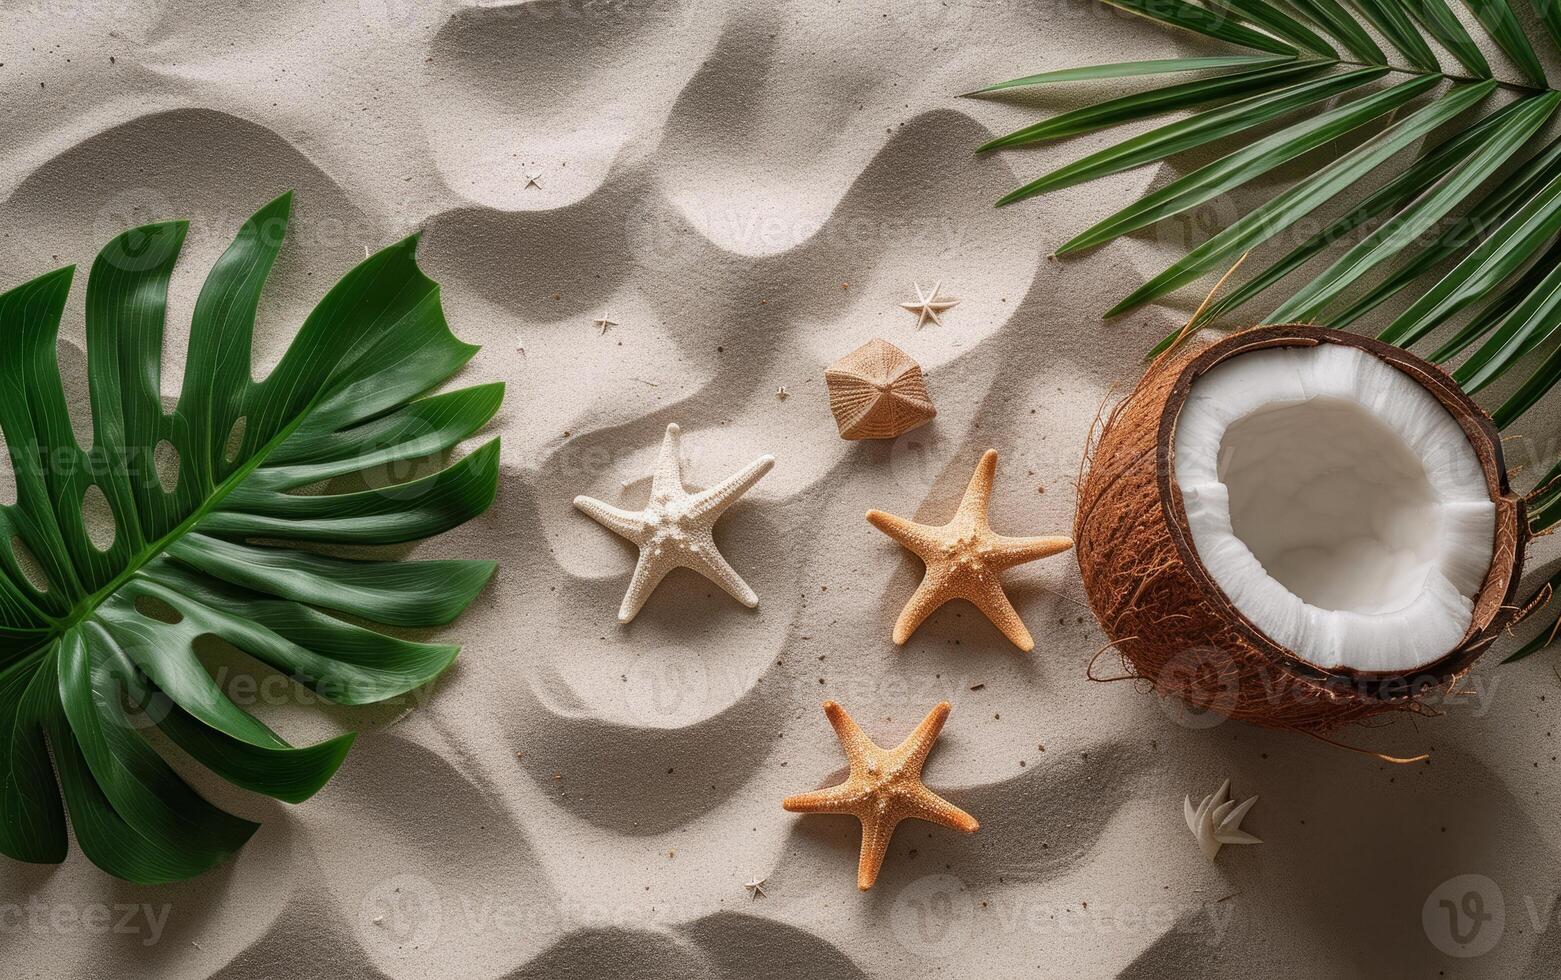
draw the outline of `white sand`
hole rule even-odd
[[[137,888],[109,879],[76,853],[59,869],[0,862],[0,973],[13,978],[118,977],[944,977],[1553,976],[1561,962],[1554,656],[1479,671],[1445,718],[1348,733],[1349,740],[1398,755],[1434,750],[1433,764],[1396,768],[1295,735],[1179,725],[1141,688],[1088,682],[1084,666],[1101,642],[1066,556],[1010,573],[1010,590],[1039,644],[1021,656],[967,606],[943,609],[901,651],[888,634],[920,567],[861,518],[869,506],[941,521],[985,447],[1002,451],[993,516],[1002,531],[1056,534],[1071,523],[1073,475],[1096,407],[1181,313],[1163,306],[1103,325],[1097,315],[1233,207],[1061,264],[1046,252],[1170,169],[1150,168],[998,212],[989,205],[1004,189],[1105,140],[972,160],[978,141],[1099,90],[1070,89],[997,104],[953,99],[979,84],[1043,69],[1197,48],[1086,0],[994,4],[572,0],[505,6],[378,0],[334,4],[19,0],[0,7],[0,286],[76,261],[130,223],[183,215],[193,223],[174,291],[165,390],[176,391],[187,317],[203,273],[247,214],[284,189],[297,189],[292,241],[270,282],[260,332],[270,365],[321,292],[371,249],[417,228],[456,333],[485,346],[461,380],[504,379],[503,484],[492,512],[414,553],[499,558],[498,580],[446,634],[466,649],[436,688],[379,709],[324,708],[286,685],[264,689],[255,710],[300,743],[351,727],[366,731],[335,780],[311,802],[289,808],[193,775],[205,793],[265,826],[229,866],[179,887]],[[780,463],[720,525],[720,546],[763,598],[750,612],[687,572],[672,576],[628,629],[613,621],[634,552],[569,506],[578,492],[638,507],[662,428],[682,424],[692,480],[713,481],[763,451]],[[875,890],[855,891],[856,822],[783,813],[780,798],[831,781],[844,760],[817,704],[840,699],[880,742],[896,740],[940,697],[955,705],[926,781],[982,821],[976,836],[904,824]],[[874,335],[891,340],[926,367],[939,419],[893,444],[837,439],[821,385],[824,365]],[[1460,874],[1485,875],[1505,902],[1505,934],[1483,959],[1448,959],[1432,939],[1447,932],[1433,889]],[[1229,775],[1237,796],[1262,795],[1245,827],[1266,840],[1204,864],[1182,821],[1181,797],[1211,793]],[[962,303],[923,331],[896,305],[936,279]],[[80,280],[61,349],[75,388],[83,378]],[[227,682],[248,665],[213,652]],[[764,876],[767,899],[749,900],[743,883]],[[1514,464],[1546,448],[1512,444]],[[1555,432],[1552,412],[1523,431]]]

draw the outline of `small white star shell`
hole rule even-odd
[[[1226,779],[1216,794],[1205,797],[1195,809],[1189,797],[1184,797],[1184,815],[1189,829],[1195,836],[1205,859],[1212,863],[1224,844],[1262,844],[1260,839],[1240,829],[1240,824],[1259,798],[1255,796],[1238,805],[1229,796],[1230,780]]]
[[[954,298],[938,298],[942,283],[940,279],[933,287],[930,293],[924,293],[919,283],[914,284],[918,299],[914,302],[901,303],[902,308],[918,315],[917,329],[921,328],[929,318],[936,325],[942,326],[940,314],[958,304],[959,300]]]
[[[590,497],[576,496],[574,506],[610,530],[639,546],[640,555],[618,614],[619,623],[630,623],[665,575],[677,566],[691,569],[714,582],[747,607],[756,607],[758,596],[719,553],[713,539],[713,527],[724,511],[771,469],[775,459],[767,454],[715,486],[692,494],[684,486],[681,474],[679,426],[668,424],[652,481],[651,497],[644,511],[625,511]]]

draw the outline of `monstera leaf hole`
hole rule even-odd
[[[8,506],[17,503],[17,487],[14,473],[8,466],[0,465],[0,506]],[[0,461],[9,460],[9,452],[4,436],[0,433]]]
[[[257,828],[202,799],[157,751],[169,744],[228,783],[288,802],[305,801],[331,777],[351,746],[351,734],[296,748],[231,699],[206,667],[202,654],[221,646],[294,681],[285,687],[348,706],[385,701],[428,683],[451,664],[459,648],[391,633],[442,626],[465,610],[496,571],[492,560],[355,560],[446,531],[488,510],[498,488],[497,440],[450,461],[458,446],[489,423],[503,399],[502,383],[438,391],[478,350],[454,338],[443,317],[438,288],[417,266],[415,235],[366,258],[325,294],[264,378],[253,378],[255,321],[264,286],[285,238],[292,198],[286,194],[255,213],[208,273],[191,312],[184,369],[177,381],[161,369],[168,287],[186,233],[184,222],[165,222],[128,230],[103,247],[86,279],[85,315],[90,441],[75,432],[55,345],[75,270],[59,269],[0,294],[0,333],[10,345],[0,363],[0,419],[16,493],[0,514],[0,635],[0,852],[24,861],[59,862],[67,856],[67,819],[85,856],[109,873],[140,884],[188,879],[227,859]],[[159,383],[179,388],[166,403]]]
[[[247,421],[246,417],[240,416],[233,424],[229,431],[223,452],[223,461],[230,464],[237,459],[242,447]]]
[[[180,458],[178,451],[170,441],[163,439],[156,444],[154,451],[153,462],[158,482],[165,494],[172,494],[176,490],[179,478]]]
[[[117,526],[107,499],[99,485],[91,484],[85,490],[82,505],[82,520],[89,540],[98,551],[105,553],[110,550],[117,536]]]
[[[139,595],[134,600],[133,605],[136,612],[149,619],[169,625],[177,625],[183,620],[183,616],[172,606],[165,601],[150,595]]]
[[[16,564],[28,584],[40,593],[47,593],[50,589],[49,579],[38,560],[19,536],[13,536],[9,542]]]

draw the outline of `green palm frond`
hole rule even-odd
[[[1180,74],[1171,84],[1062,113],[985,144],[981,151],[1005,149],[1176,112],[1179,118],[1048,171],[1000,198],[1001,206],[1202,148],[1221,148],[1223,155],[1138,198],[1056,248],[1063,257],[1145,229],[1245,186],[1306,153],[1332,153],[1322,165],[1239,215],[1104,313],[1115,317],[1225,268],[1250,250],[1274,254],[1246,264],[1245,279],[1204,307],[1194,325],[1313,321],[1344,328],[1401,294],[1413,300],[1379,332],[1382,339],[1408,347],[1447,331],[1429,357],[1448,364],[1456,380],[1473,394],[1512,374],[1492,417],[1504,428],[1515,422],[1561,382],[1561,139],[1550,140],[1561,98],[1546,76],[1538,50],[1561,51],[1561,2],[1530,0],[1538,29],[1532,38],[1508,0],[1465,0],[1462,18],[1443,0],[1337,0],[1102,0],[1122,10],[1244,50],[1232,53],[1057,70],[986,87],[976,97],[1024,86]],[[1561,462],[1536,488],[1529,515],[1535,532],[1561,524]],[[1317,233],[1277,251],[1278,240],[1311,214],[1333,209]],[[1499,52],[1509,67],[1498,77],[1484,51]],[[1338,138],[1358,130],[1369,135],[1334,151]],[[1374,189],[1352,202],[1349,191],[1368,180]],[[1158,354],[1188,332],[1178,330],[1153,349]]]
[[[503,387],[492,383],[428,396],[478,349],[456,340],[443,321],[437,286],[417,268],[414,237],[369,256],[326,294],[265,380],[251,379],[251,340],[261,291],[280,248],[291,207],[286,195],[254,214],[208,275],[193,311],[182,391],[170,413],[158,390],[167,288],[187,227],[179,221],[124,232],[99,253],[86,283],[86,340],[92,421],[91,449],[77,445],[56,358],[56,336],[75,270],[54,271],[1,294],[0,421],[15,478],[16,502],[0,506],[0,853],[29,862],[60,862],[67,852],[66,817],[85,856],[112,875],[143,884],[189,878],[226,859],[257,827],[220,809],[193,791],[145,737],[151,729],[227,782],[292,803],[308,798],[330,778],[348,751],[352,735],[297,749],[228,698],[196,655],[196,640],[214,636],[338,704],[364,704],[399,695],[436,677],[456,657],[457,647],[397,638],[331,614],[400,628],[447,623],[467,607],[495,570],[490,561],[372,561],[325,557],[301,545],[385,545],[435,535],[483,512],[495,498],[497,442],[427,475],[396,480],[379,476],[445,453],[483,426],[499,408]],[[83,516],[88,494],[105,502],[112,532]]]

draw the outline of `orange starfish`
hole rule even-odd
[[[905,818],[922,819],[969,833],[977,830],[980,824],[970,815],[928,790],[921,780],[921,769],[949,714],[950,703],[940,702],[905,740],[891,750],[885,750],[870,740],[836,701],[824,701],[823,708],[847,756],[851,773],[845,782],[834,787],[787,797],[781,805],[790,812],[845,814],[859,818],[863,831],[858,873],[858,888],[865,891],[874,884],[896,825]]]
[[[1031,652],[1035,642],[1003,590],[997,574],[1003,570],[1064,551],[1073,546],[1070,537],[1010,538],[992,532],[987,514],[998,453],[989,449],[982,457],[953,519],[938,527],[920,524],[873,509],[865,515],[870,522],[923,560],[926,567],[924,578],[894,626],[893,642],[902,646],[933,611],[952,599],[964,599],[972,603],[1019,648]]]

